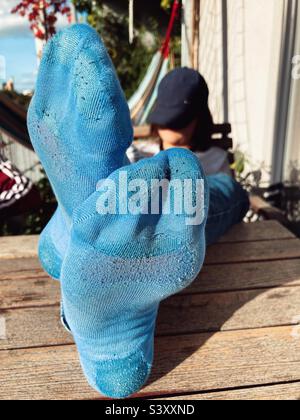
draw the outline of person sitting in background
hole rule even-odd
[[[131,162],[135,162],[150,155],[154,155],[158,153],[162,150],[167,150],[174,147],[188,149],[194,152],[200,160],[204,170],[207,175],[213,175],[219,173],[231,174],[227,153],[219,147],[211,147],[211,140],[214,122],[208,105],[209,93],[209,89],[207,83],[200,73],[194,70],[186,68],[179,68],[170,72],[162,81],[159,87],[157,102],[155,107],[149,118],[149,122],[153,128],[153,132],[159,136],[161,143],[156,145],[150,144],[145,146],[137,143],[128,150],[128,157]]]

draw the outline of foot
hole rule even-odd
[[[56,280],[60,280],[62,263],[66,252],[70,237],[70,226],[68,226],[67,222],[62,213],[62,212],[59,206],[58,208],[48,224],[44,229],[40,236],[38,251],[39,259],[43,268],[48,274],[51,277]]]
[[[125,154],[132,141],[133,131],[128,106],[107,51],[97,33],[87,25],[74,25],[61,32],[50,40],[45,48],[40,68],[34,96],[31,103],[28,115],[28,127],[33,145],[49,178],[57,198],[61,212],[69,226],[74,209],[80,205],[95,191],[97,182],[101,178],[105,178],[124,164]],[[65,248],[58,249],[57,243],[64,234],[56,226],[57,215],[41,239],[40,254],[44,266],[57,277]],[[49,252],[53,261],[53,268],[48,258]]]
[[[174,149],[162,153],[155,157],[118,170],[108,178],[117,186],[120,173],[126,173],[129,181],[138,179],[150,189],[151,179],[183,180],[188,179],[193,180],[192,201],[201,211],[202,216],[195,225],[187,224],[187,212],[179,214],[172,204],[170,214],[162,214],[161,208],[156,214],[146,215],[144,209],[151,207],[154,199],[144,195],[138,201],[143,200],[143,210],[138,214],[121,214],[120,206],[115,214],[99,214],[99,201],[105,192],[105,200],[113,209],[114,192],[112,188],[107,194],[107,180],[103,189],[95,193],[75,212],[69,248],[63,265],[62,276],[62,292],[65,315],[76,342],[84,372],[91,386],[106,396],[114,398],[124,398],[137,392],[148,379],[152,367],[154,334],[157,312],[161,301],[187,287],[197,276],[203,264],[205,252],[205,229],[208,207],[208,193],[203,172],[197,159],[191,152],[180,149]],[[195,187],[197,180],[205,187],[200,191]],[[173,197],[171,192],[167,198]]]

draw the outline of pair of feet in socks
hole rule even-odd
[[[58,210],[41,236],[39,248],[40,259],[47,272],[61,282],[62,299],[65,315],[75,340],[84,372],[91,386],[106,396],[117,398],[127,397],[140,389],[148,379],[153,362],[154,332],[159,302],[188,286],[195,278],[202,267],[205,251],[205,222],[196,226],[187,226],[185,215],[171,214],[142,215],[114,214],[100,215],[96,210],[100,192],[96,190],[97,182],[106,179],[117,180],[121,171],[126,173],[129,179],[143,179],[148,185],[152,179],[206,180],[196,157],[188,151],[177,149],[164,152],[153,158],[129,166],[125,153],[132,141],[132,125],[128,107],[107,52],[96,32],[86,25],[75,25],[59,33],[45,47],[34,96],[28,113],[28,125],[32,142],[50,180],[59,204]],[[208,193],[206,187],[202,204],[207,215]]]

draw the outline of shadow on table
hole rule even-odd
[[[226,289],[226,280],[224,280],[224,288],[213,291],[213,283],[210,291],[200,292],[200,282],[207,281],[206,275],[210,269],[206,265],[190,290],[186,291],[184,296],[178,295],[170,298],[161,305],[157,328],[157,337],[165,337],[162,347],[156,337],[156,348],[158,346],[155,356],[153,371],[147,386],[157,381],[172,371],[195,353],[217,332],[222,331],[224,326],[238,310],[267,292],[270,294],[269,299],[281,299],[280,291],[275,289],[291,284],[300,278],[300,260],[288,260],[287,264],[296,264],[293,270],[283,268],[275,274],[273,264],[279,264],[283,267],[284,261],[271,262],[263,262],[259,264],[266,264],[266,272],[260,274],[263,281],[274,274],[274,284],[266,282],[265,286],[232,288],[232,278],[228,277],[229,288]],[[186,335],[195,334],[195,339],[189,340],[182,346],[182,340],[178,337],[178,348],[174,351],[168,351],[166,338]],[[176,389],[176,384],[170,384],[170,389],[162,389],[160,393],[181,394],[180,390]],[[243,266],[252,267],[252,272],[255,273],[256,263],[239,263],[240,271]],[[236,295],[234,300],[225,298],[231,293]],[[259,328],[259,326],[250,325],[244,328]],[[232,264],[224,264],[223,267],[232,268]],[[201,299],[195,304],[198,295]],[[235,276],[234,269],[230,276]],[[141,395],[147,395],[147,388],[145,392]],[[232,331],[227,326],[225,330]],[[222,270],[222,264],[218,268]]]

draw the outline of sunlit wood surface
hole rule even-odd
[[[276,222],[262,222],[254,224],[237,226],[216,245],[209,248],[205,265],[199,277],[192,286],[182,293],[167,300],[161,307],[157,329],[155,364],[150,382],[136,397],[166,399],[238,400],[251,399],[300,399],[300,241]],[[0,337],[0,399],[79,399],[98,399],[102,397],[89,387],[81,371],[72,337],[61,327],[59,319],[59,306],[60,298],[59,283],[52,280],[41,270],[37,258],[37,237],[16,237],[12,238],[0,238],[0,323],[2,330]],[[6,330],[3,335],[3,324]]]

